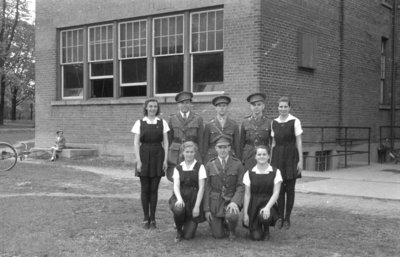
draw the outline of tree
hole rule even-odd
[[[11,120],[16,120],[16,107],[26,100],[30,98],[33,102],[35,90],[34,65],[35,65],[34,52],[34,25],[31,24],[24,21],[21,21],[19,26],[17,26],[14,38],[15,43],[11,45],[9,57],[5,64],[5,70],[6,86],[9,90],[9,94],[11,101]]]
[[[22,20],[21,16],[29,14],[27,7],[27,0],[2,0],[0,11],[0,125],[3,125],[4,121],[4,117],[5,95],[7,84],[7,77],[6,75],[7,71],[6,67],[10,60],[14,56],[10,53],[12,53],[11,48],[17,45],[15,41],[15,37],[17,28]]]

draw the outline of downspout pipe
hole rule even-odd
[[[392,23],[392,60],[391,81],[391,100],[390,131],[390,135],[391,139],[390,146],[391,149],[394,149],[395,132],[394,130],[396,115],[396,92],[395,88],[396,84],[396,73],[397,69],[396,60],[397,36],[396,30],[397,26],[396,27],[397,19],[397,0],[393,0]]]

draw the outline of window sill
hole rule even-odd
[[[51,106],[69,106],[92,105],[116,105],[139,104],[143,104],[149,97],[124,97],[116,99],[112,98],[94,98],[86,100],[79,99],[61,100],[51,101]],[[211,105],[211,100],[216,96],[221,95],[221,92],[210,93],[206,95],[198,95],[194,94],[193,103],[210,103]],[[175,103],[175,95],[171,96],[167,96],[155,97],[161,104],[166,103]]]
[[[379,110],[391,110],[391,105],[387,104],[380,104],[379,106]],[[400,105],[396,105],[395,109],[398,110],[400,110]]]

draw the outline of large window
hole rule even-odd
[[[83,29],[76,29],[74,30],[67,30],[61,32],[61,55],[62,97],[65,98],[78,98],[78,99],[83,97],[83,47],[84,43],[83,33]]]
[[[184,29],[183,20],[183,15],[176,16],[164,17],[154,19],[153,28],[154,33],[153,36],[153,52],[155,68],[154,70],[155,74],[155,93],[157,94],[176,93],[183,90],[183,57],[184,42],[183,33]]]
[[[119,48],[120,74],[121,96],[146,96],[147,76],[147,24],[146,20],[142,20],[138,21],[119,23]]]
[[[222,91],[221,87],[223,80],[223,10],[211,10],[213,11],[208,11],[193,13],[191,15],[191,46],[192,80],[192,88],[193,92],[218,91]]]
[[[89,68],[90,77],[91,97],[113,97],[113,49],[114,43],[113,28],[112,24],[99,26],[89,27]]]
[[[182,90],[189,90],[195,93],[212,92],[221,92],[224,78],[223,70],[224,64],[223,31],[223,9],[215,9],[174,15],[143,18],[136,20],[127,20],[105,24],[94,25],[71,29],[64,29],[60,31],[60,70],[62,85],[62,98],[67,99],[137,97],[145,97],[150,91],[152,95],[165,96],[173,95]]]

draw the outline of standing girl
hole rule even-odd
[[[196,230],[199,223],[205,220],[202,205],[202,201],[204,193],[204,188],[206,176],[206,171],[203,165],[198,162],[195,158],[198,148],[195,143],[191,141],[187,141],[181,145],[181,151],[185,160],[175,167],[172,177],[174,185],[173,190],[174,193],[169,201],[170,207],[174,215],[174,219],[177,230],[177,235],[174,242],[179,242],[181,238],[188,239],[192,239],[195,235]]]
[[[303,164],[302,139],[302,135],[303,131],[301,125],[300,120],[290,114],[290,100],[286,97],[281,97],[278,102],[279,117],[273,120],[272,125],[272,130],[271,134],[273,138],[272,143],[272,156],[271,165],[281,170],[283,181],[278,201],[279,213],[281,220],[280,228],[284,227],[289,230],[291,224],[290,219],[291,212],[293,208],[295,196],[295,190],[296,178],[301,177],[301,175]]]
[[[144,118],[136,121],[131,131],[134,135],[134,150],[137,162],[136,170],[139,177],[140,177],[141,189],[141,199],[144,215],[143,228],[147,229],[151,228],[155,230],[156,226],[155,215],[158,198],[158,189],[161,177],[165,175],[165,171],[167,167],[168,134],[169,128],[167,122],[157,116],[160,114],[160,108],[157,100],[152,98],[145,101],[144,106]]]
[[[244,225],[249,227],[251,239],[256,240],[270,239],[269,226],[274,226],[276,221],[279,217],[276,203],[278,199],[282,180],[281,174],[279,170],[269,165],[269,156],[267,147],[263,146],[256,146],[256,152],[255,159],[257,163],[252,169],[247,171],[244,176],[243,181],[245,185],[244,206],[244,212],[243,221]]]

